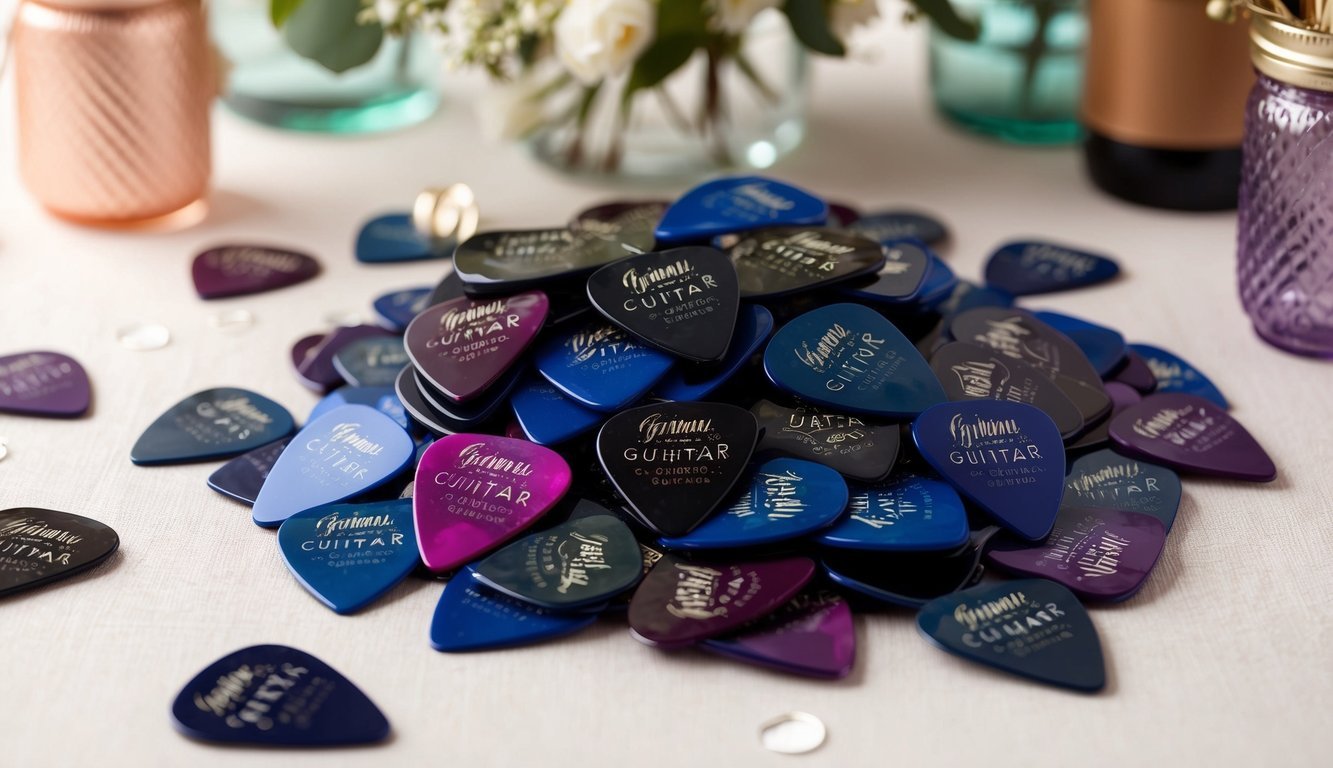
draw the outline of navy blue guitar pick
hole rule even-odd
[[[376,600],[405,578],[419,562],[413,523],[412,500],[408,498],[361,504],[338,504],[319,506],[293,515],[284,521],[278,531],[278,545],[286,564],[300,583],[325,605],[339,614],[353,613]]]
[[[1063,506],[1070,507],[1126,510],[1152,515],[1162,522],[1169,533],[1177,514],[1182,496],[1182,486],[1178,474],[1169,468],[1140,459],[1128,458],[1109,449],[1103,449],[1086,455],[1073,462],[1066,477]]]
[[[91,518],[59,511],[32,507],[20,507],[0,511],[0,597],[61,580],[92,568],[107,560],[118,548],[119,536],[111,527]]]
[[[444,652],[464,652],[521,646],[571,634],[591,626],[598,619],[595,612],[559,612],[537,606],[491,590],[475,580],[473,568],[469,566],[461,570],[450,579],[436,607],[430,628],[430,643],[436,650]]]
[[[534,374],[530,374],[515,387],[510,399],[510,404],[522,430],[528,439],[540,445],[548,446],[562,443],[594,429],[606,418],[606,414],[586,408],[565,395],[546,379]]]
[[[996,400],[1027,403],[1041,409],[1054,421],[1062,436],[1070,439],[1084,428],[1084,420],[1077,406],[1041,371],[1017,359],[1010,358],[990,348],[967,342],[951,342],[939,348],[931,357],[931,366],[951,400]]]
[[[535,354],[535,366],[539,373],[568,396],[592,409],[608,412],[620,410],[638,399],[666,374],[673,364],[673,358],[630,337],[626,332],[601,318],[552,336],[539,346]]]
[[[838,473],[822,465],[797,459],[777,458],[758,465],[743,486],[743,491],[707,520],[684,536],[663,538],[662,545],[672,549],[697,550],[735,548],[761,545],[800,537],[826,527],[839,517],[847,505],[848,492],[846,483]]]
[[[978,505],[1000,524],[1017,535],[1032,542],[1048,535],[1058,512],[1063,492],[1065,454],[1059,431],[1049,416],[1031,405],[1001,401],[977,400],[942,404],[923,412],[912,425],[912,435],[923,459],[967,499]]]
[[[935,308],[949,298],[960,281],[949,265],[936,255],[931,252],[931,261],[916,300],[920,309],[927,310]]]
[[[823,200],[801,189],[775,180],[757,176],[737,176],[713,180],[694,187],[668,208],[655,230],[656,241],[663,244],[685,244],[706,241],[717,235],[771,226],[794,225],[823,225],[828,218],[828,206]]]
[[[805,227],[775,227],[755,230],[741,234],[718,237],[714,243],[724,248],[735,265],[741,296],[748,299],[768,298],[820,289],[877,272],[886,263],[884,249],[875,241],[834,229]]]
[[[275,527],[295,513],[322,505],[338,502],[379,486],[401,472],[413,457],[415,446],[403,428],[382,413],[362,405],[345,405],[330,411],[305,426],[278,458],[254,503],[253,518],[257,525]]]
[[[1096,692],[1105,686],[1104,664],[1098,635],[1087,613],[1073,593],[1057,583],[1041,579],[1027,579],[990,585],[981,585],[933,601],[921,609],[916,620],[922,634],[941,649],[965,659],[1040,682],[1087,692]]]
[[[290,413],[281,405],[256,393],[239,388],[222,387],[202,391],[182,400],[153,422],[138,439],[131,451],[131,462],[140,465],[163,465],[232,457],[291,434],[295,425]]]
[[[900,444],[899,426],[868,423],[859,416],[836,413],[809,406],[787,408],[766,400],[761,400],[750,409],[758,421],[762,434],[757,450],[762,453],[779,453],[827,465],[850,480],[875,484],[888,476],[897,460]]]
[[[1159,347],[1137,343],[1128,345],[1130,350],[1140,356],[1147,365],[1156,380],[1157,386],[1155,391],[1165,393],[1176,393],[1189,394],[1204,398],[1224,409],[1229,409],[1229,403],[1213,382],[1205,375],[1191,364],[1173,353]]]
[[[383,741],[389,734],[389,722],[369,698],[336,670],[308,653],[281,645],[259,645],[238,650],[212,663],[186,684],[171,707],[174,724],[184,735],[203,741],[264,746],[319,747],[367,744]]]
[[[969,587],[980,579],[984,570],[980,563],[986,542],[999,530],[997,526],[976,533],[973,541],[952,552],[890,552],[826,548],[821,557],[821,564],[829,579],[842,588],[885,604],[917,609],[932,599]]]
[[[1093,285],[1113,279],[1120,271],[1118,263],[1104,256],[1043,242],[1017,241],[1004,244],[991,255],[985,267],[985,277],[987,284],[1017,296],[1055,292]]]
[[[426,308],[433,291],[432,287],[419,287],[392,291],[381,295],[373,300],[372,305],[378,324],[391,331],[401,333],[418,313]]]
[[[944,551],[955,550],[968,542],[969,532],[966,511],[957,493],[947,484],[933,479],[909,474],[895,477],[881,484],[870,486],[853,486],[846,512],[836,524],[819,535],[815,540],[827,546],[855,549],[889,551]]]
[[[343,380],[333,364],[334,358],[339,351],[352,342],[369,337],[385,337],[393,335],[380,326],[358,325],[340,327],[322,337],[308,348],[300,362],[295,359],[297,350],[293,348],[293,361],[296,365],[298,379],[306,386],[316,391],[323,393],[341,384]],[[297,344],[307,342],[308,337]]]
[[[334,354],[333,367],[348,385],[362,387],[391,387],[397,374],[409,361],[402,339],[395,337],[370,337],[351,342]]]
[[[1127,348],[1124,337],[1117,331],[1079,318],[1050,311],[1037,311],[1032,314],[1072,340],[1086,356],[1101,376],[1105,377],[1118,368],[1124,360]]]
[[[222,494],[252,506],[262,486],[278,457],[290,442],[290,437],[286,437],[255,449],[232,459],[212,473],[207,481],[209,487]]]
[[[737,321],[735,332],[725,358],[720,362],[708,364],[677,363],[653,389],[653,394],[661,399],[677,401],[704,400],[739,372],[754,356],[767,340],[774,327],[774,318],[769,310],[758,304],[748,304],[741,307]]]
[[[444,250],[436,251],[429,240],[417,232],[410,214],[396,213],[375,217],[366,222],[357,234],[355,245],[355,256],[358,261],[369,264],[415,261],[442,257],[448,253]]]
[[[849,229],[858,234],[884,244],[900,240],[911,239],[918,240],[930,246],[938,246],[948,239],[949,234],[946,226],[933,216],[921,212],[902,210],[894,210],[864,214],[851,224]]]
[[[808,401],[831,408],[888,417],[909,417],[945,399],[945,394],[933,372],[912,344],[893,324],[869,308],[853,304],[834,304],[803,314],[779,330],[767,346],[764,356],[765,372],[775,385]]]
[[[843,294],[860,300],[887,305],[911,304],[919,297],[931,264],[931,255],[923,243],[915,241],[897,241],[883,247],[885,262],[877,274],[866,281],[856,281],[841,289]]]
[[[403,404],[398,398],[393,386],[345,386],[337,389],[327,395],[316,404],[307,417],[307,423],[316,419],[335,408],[348,404],[364,405],[375,409],[388,416],[405,429],[409,429],[409,421]]]

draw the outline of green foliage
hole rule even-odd
[[[794,35],[805,47],[822,54],[840,57],[846,55],[845,47],[832,31],[829,22],[829,16],[824,0],[786,0],[781,9],[789,20]]]
[[[285,40],[294,51],[336,73],[341,73],[372,60],[382,42],[385,33],[379,23],[360,24],[357,17],[362,7],[360,0],[298,0],[282,28]]]
[[[975,21],[962,18],[948,0],[909,0],[919,12],[929,17],[940,30],[947,35],[965,41],[972,41],[978,39],[980,32],[979,24]]]
[[[626,101],[638,90],[654,87],[686,63],[694,52],[708,42],[707,13],[701,0],[666,0],[659,3],[656,22],[656,37],[634,62],[625,92]]]
[[[303,0],[270,0],[269,6],[270,18],[272,23],[275,28],[281,28],[294,11],[302,4]]]

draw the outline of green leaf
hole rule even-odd
[[[269,6],[270,18],[272,23],[275,28],[281,28],[294,11],[302,4],[303,0],[270,0]]]
[[[804,46],[818,53],[840,57],[845,55],[846,51],[844,45],[834,34],[830,26],[828,13],[823,0],[786,0],[781,8],[789,20],[794,35]]]
[[[706,43],[708,35],[707,25],[708,16],[700,0],[665,0],[658,4],[655,38],[634,63],[624,95],[625,102],[638,90],[655,87],[687,62],[695,50]]]
[[[980,36],[980,26],[977,21],[962,18],[948,0],[909,0],[921,13],[929,17],[944,34],[965,41],[974,41]]]
[[[289,16],[283,28],[283,34],[289,46],[298,54],[314,61],[336,73],[341,73],[368,62],[379,49],[384,35],[381,25],[377,23],[362,25],[356,20],[362,6],[360,0],[304,0]]]

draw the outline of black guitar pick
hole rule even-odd
[[[746,298],[771,297],[826,287],[852,278],[877,272],[885,263],[884,251],[877,242],[852,234],[831,229],[815,227],[773,227],[719,238],[719,242],[726,247],[739,277],[741,295]]]
[[[895,425],[879,425],[863,416],[837,413],[818,407],[805,405],[790,408],[762,399],[751,408],[763,433],[756,451],[762,453],[777,453],[816,462],[835,470],[850,480],[866,483],[876,483],[887,477],[893,469],[900,448],[900,429]]]
[[[1041,371],[1017,359],[1010,358],[990,348],[967,342],[953,342],[943,346],[931,356],[931,365],[950,400],[986,399],[1026,403],[1043,410],[1054,421],[1062,436],[1067,439],[1080,431],[1085,424],[1079,410],[1060,388]]]
[[[540,286],[549,281],[575,277],[632,254],[653,248],[653,236],[642,231],[627,230],[609,238],[596,232],[557,228],[546,229],[481,233],[460,244],[454,252],[455,270],[469,292],[508,293]]]
[[[116,532],[101,522],[82,516],[46,509],[23,507],[0,511],[0,597],[63,579],[93,567],[104,561],[117,549],[119,542]]]

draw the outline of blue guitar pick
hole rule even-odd
[[[361,339],[351,342],[336,353],[333,359],[333,367],[348,384],[354,386],[392,386],[398,372],[410,362],[402,339],[394,336],[381,336]]]
[[[606,418],[606,414],[586,408],[565,395],[547,380],[537,375],[530,374],[515,388],[510,398],[510,404],[523,432],[533,442],[546,447],[564,442],[594,429]]]
[[[388,292],[374,299],[372,305],[378,324],[392,331],[401,333],[418,313],[427,307],[434,290],[432,287],[419,287]]]
[[[412,500],[408,498],[361,504],[336,504],[319,506],[293,515],[282,523],[277,538],[280,551],[288,567],[300,583],[323,603],[339,614],[353,613],[374,601],[408,576],[419,561],[413,521]]]
[[[969,537],[968,520],[962,500],[950,486],[937,480],[914,475],[901,475],[877,485],[852,487],[847,510],[839,521],[816,538],[820,544],[841,548],[888,551],[931,551],[954,550],[966,543]]]
[[[713,236],[770,226],[791,225],[823,225],[828,218],[828,206],[823,200],[801,189],[775,180],[757,176],[739,176],[718,179],[704,183],[690,190],[668,208],[654,231],[659,245],[672,245],[706,241]]]
[[[985,267],[985,279],[987,284],[1018,296],[1046,293],[1085,287],[1107,281],[1115,277],[1121,270],[1116,262],[1106,257],[1084,251],[1043,242],[1018,241],[1004,244],[991,255]]]
[[[952,552],[891,552],[828,548],[822,552],[821,564],[830,580],[839,586],[882,603],[917,609],[931,600],[967,587],[979,581],[984,570],[980,563],[986,543],[999,528],[992,527],[979,532],[973,541]]]
[[[603,319],[596,319],[552,336],[538,348],[535,354],[535,366],[539,373],[569,397],[594,410],[609,412],[620,410],[637,400],[668,372],[674,361],[672,356],[649,347],[631,337],[625,331]]]
[[[1128,345],[1129,349],[1138,354],[1145,362],[1157,380],[1156,392],[1163,393],[1173,392],[1196,395],[1210,401],[1224,409],[1229,409],[1229,403],[1213,382],[1205,375],[1191,364],[1173,353],[1159,347],[1138,343]]]
[[[236,456],[291,434],[295,425],[290,413],[280,404],[248,390],[230,387],[223,387],[201,391],[179,402],[153,422],[137,440],[131,451],[130,460],[137,465],[162,465],[201,461]]]
[[[411,426],[403,405],[392,386],[355,387],[351,386],[344,386],[328,394],[314,406],[307,418],[307,423],[316,419],[333,409],[348,404],[364,405],[375,409],[388,416],[406,430]]]
[[[357,234],[355,245],[355,256],[359,262],[371,264],[411,261],[439,258],[447,254],[447,250],[435,250],[429,240],[418,233],[412,221],[411,215],[394,213],[375,217],[366,222]]]
[[[941,404],[923,412],[912,424],[912,434],[922,458],[966,499],[978,505],[1005,528],[1031,542],[1048,536],[1057,516],[1063,492],[1065,453],[1060,433],[1052,419],[1039,409],[1027,404],[993,400],[971,400]]]
[[[832,408],[895,418],[910,417],[946,398],[943,388],[920,353],[894,325],[870,308],[854,304],[833,304],[799,315],[776,333],[764,351],[764,370],[775,385],[808,401]]]
[[[387,719],[369,698],[339,672],[308,653],[281,645],[259,645],[238,650],[212,663],[192,679],[178,694],[171,709],[174,726],[187,737],[212,742],[269,746],[324,747],[375,743],[388,737],[390,728]]]
[[[848,488],[840,474],[822,465],[797,459],[778,458],[759,465],[743,487],[742,493],[685,536],[661,538],[661,545],[674,549],[699,550],[753,546],[796,538],[828,526],[842,513],[847,504]]]
[[[948,299],[959,282],[956,275],[947,263],[932,253],[929,267],[916,299],[918,306],[924,310],[933,309]]]
[[[443,652],[462,652],[521,646],[571,634],[591,626],[597,619],[596,611],[554,612],[494,591],[481,585],[475,578],[473,568],[469,565],[450,578],[435,610],[430,629],[430,641],[433,648]]]
[[[1127,346],[1123,335],[1113,329],[1075,317],[1049,311],[1035,311],[1034,315],[1053,328],[1069,337],[1083,352],[1101,376],[1106,377],[1119,366],[1125,357]]]
[[[869,302],[887,305],[909,304],[915,302],[920,295],[932,262],[932,255],[923,242],[912,240],[896,240],[884,246],[885,263],[873,280],[841,289],[842,294]]]
[[[770,311],[757,303],[741,306],[734,335],[726,356],[718,363],[697,365],[677,364],[654,388],[654,394],[662,399],[676,401],[704,400],[729,380],[748,363],[768,338],[774,327],[774,320]]]
[[[278,458],[254,503],[253,516],[255,524],[273,528],[295,513],[318,506],[342,501],[383,484],[403,470],[412,458],[416,446],[403,428],[382,413],[363,405],[344,405],[329,411],[305,426]]]
[[[862,215],[847,228],[853,232],[885,244],[895,241],[910,239],[917,240],[932,246],[938,245],[948,239],[949,234],[946,226],[933,216],[920,212],[904,210],[874,212]]]
[[[1015,300],[1012,295],[997,289],[979,285],[967,280],[959,279],[949,297],[936,307],[936,311],[946,315],[961,313],[977,307],[1012,307]]]
[[[1182,485],[1178,474],[1169,468],[1139,459],[1126,457],[1109,449],[1102,449],[1082,456],[1072,463],[1066,476],[1063,507],[1094,508],[1132,511],[1151,515],[1160,520],[1169,533],[1177,514],[1182,496]]]
[[[255,449],[232,459],[212,473],[207,481],[208,486],[222,494],[252,506],[262,486],[277,459],[290,442],[290,437],[286,437]]]

